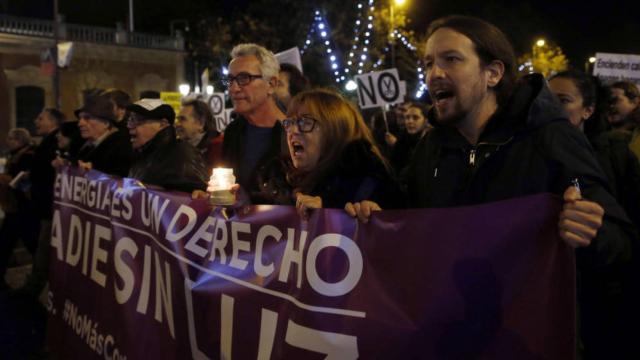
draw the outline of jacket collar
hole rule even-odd
[[[549,122],[561,120],[568,121],[565,113],[560,103],[549,89],[546,81],[541,74],[529,74],[520,79],[512,95],[507,101],[489,120],[479,139],[479,143],[503,143],[514,137],[537,128]],[[446,147],[452,147],[469,146],[468,142],[454,127],[440,124],[434,120],[434,140]],[[436,115],[433,108],[430,116]]]
[[[152,139],[142,146],[138,151],[140,153],[150,153],[155,151],[158,149],[166,146],[177,141],[175,131],[173,126],[168,126],[157,133]]]

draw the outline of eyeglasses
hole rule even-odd
[[[296,125],[298,129],[301,133],[305,133],[313,131],[318,120],[315,119],[309,116],[303,116],[298,118],[292,118],[284,119],[282,122],[283,128],[284,126],[285,131],[289,132],[294,124]]]
[[[245,86],[252,82],[255,79],[260,79],[264,77],[261,75],[254,75],[247,73],[243,72],[235,76],[230,76],[221,79],[222,84],[227,87],[231,87],[231,86],[234,81],[240,86]]]
[[[127,127],[130,128],[134,128],[151,121],[159,121],[155,119],[153,119],[145,118],[135,114],[136,113],[131,113],[128,118],[127,121]]]

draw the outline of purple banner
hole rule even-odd
[[[205,200],[191,200],[188,194],[154,191],[131,179],[116,180],[97,172],[82,173],[74,169],[62,169],[56,180],[52,239],[49,305],[49,345],[55,358],[108,359],[353,359],[357,358],[404,359],[573,359],[575,346],[575,276],[573,252],[555,235],[561,201],[547,194],[471,207],[376,212],[369,224],[359,223],[340,210],[316,210],[308,221],[301,220],[291,206],[251,206],[234,211],[212,206]]]

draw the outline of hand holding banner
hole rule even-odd
[[[359,223],[338,209],[316,209],[308,221],[301,221],[292,206],[249,206],[229,215],[204,200],[193,200],[186,194],[151,191],[131,179],[115,180],[93,170],[85,174],[67,168],[59,171],[55,185],[55,208],[52,234],[49,343],[52,353],[59,358],[173,358],[300,359],[320,353],[329,358],[438,358],[573,359],[575,334],[574,271],[573,252],[556,237],[556,223],[561,204],[558,198],[545,194],[479,206],[443,209],[397,210],[375,212],[369,224]]]

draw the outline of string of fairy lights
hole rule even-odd
[[[307,34],[305,41],[300,51],[302,56],[317,41],[321,47],[321,51],[326,54],[329,61],[332,74],[336,83],[346,83],[346,88],[351,91],[355,89],[355,85],[352,80],[353,76],[364,73],[367,63],[371,62],[371,68],[378,69],[384,63],[384,56],[379,57],[374,63],[369,49],[374,29],[375,0],[367,0],[367,3],[361,2],[357,4],[357,17],[354,23],[354,34],[345,61],[340,61],[338,52],[331,40],[331,31],[327,20],[320,10],[315,10],[314,19]],[[418,58],[416,65],[418,84],[414,97],[417,99],[422,97],[427,89],[422,68],[421,62]],[[417,53],[417,48],[401,30],[395,28],[391,35],[413,53]],[[387,46],[382,51],[382,55],[387,55],[391,49]],[[228,69],[223,66],[222,71],[223,76],[228,75]]]
[[[414,97],[418,99],[422,97],[427,89],[427,86],[425,81],[424,74],[421,61],[419,58],[416,65],[416,69],[418,81],[418,87]],[[395,36],[400,39],[401,43],[410,50],[417,54],[418,50],[416,46],[410,42],[410,40],[403,34],[396,30]]]
[[[374,22],[375,0],[368,0],[366,4],[362,2],[357,4],[357,17],[354,23],[354,35],[344,61],[340,62],[338,53],[332,44],[329,24],[325,17],[319,10],[315,10],[314,19],[307,34],[306,39],[301,50],[301,54],[307,52],[317,39],[322,47],[321,51],[327,54],[334,79],[336,83],[347,83],[347,90],[353,90],[353,86],[351,81],[353,76],[364,72],[367,64],[371,62],[372,68],[379,68],[383,63],[385,58],[381,57],[374,62],[369,50],[372,35],[374,31]],[[422,97],[427,88],[419,59],[416,64],[418,83],[415,98]],[[412,52],[417,53],[417,48],[399,29],[395,29],[391,35]],[[389,50],[389,45],[383,49],[383,54],[387,54]]]

